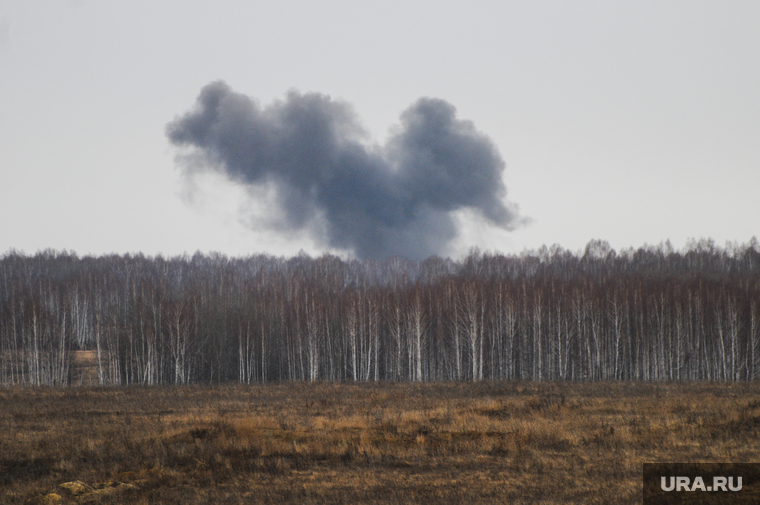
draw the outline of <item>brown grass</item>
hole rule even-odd
[[[0,390],[0,502],[5,503],[370,503],[640,503],[642,462],[757,462],[760,451],[760,384],[486,383],[383,384],[286,384],[259,386],[134,387]]]

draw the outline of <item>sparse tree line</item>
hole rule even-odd
[[[6,385],[75,385],[74,351],[89,350],[95,357],[98,384],[254,383],[285,380],[368,381],[388,380],[411,381],[506,379],[529,380],[688,380],[745,381],[760,378],[760,246],[754,237],[749,243],[721,248],[706,240],[690,243],[684,251],[674,251],[668,244],[617,253],[604,241],[591,241],[583,252],[574,254],[556,246],[511,257],[474,251],[461,261],[432,257],[419,263],[402,260],[342,260],[336,256],[280,258],[262,255],[232,259],[217,254],[170,258],[135,256],[84,257],[51,251],[28,256],[11,252],[0,258],[0,383]]]

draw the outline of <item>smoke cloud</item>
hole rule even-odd
[[[522,222],[516,206],[505,203],[506,188],[501,178],[505,165],[494,144],[468,121],[457,119],[455,107],[440,99],[420,98],[401,114],[401,124],[383,146],[371,145],[351,106],[322,94],[289,92],[285,99],[263,107],[246,95],[234,92],[225,82],[213,82],[203,87],[194,108],[167,125],[166,132],[171,143],[192,153],[176,157],[184,173],[190,176],[200,170],[217,170],[235,182],[251,188],[271,188],[275,195],[275,212],[281,216],[279,225],[289,231],[306,230],[332,247],[350,251],[362,258],[382,258],[394,255],[417,258],[444,253],[446,246],[458,233],[453,212],[462,209],[475,210],[495,226],[511,231]]]

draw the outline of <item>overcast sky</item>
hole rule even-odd
[[[452,217],[462,231],[444,250],[455,258],[472,246],[511,254],[556,243],[576,251],[592,239],[608,240],[616,250],[669,240],[680,249],[689,237],[747,242],[760,228],[760,1],[521,1],[320,1],[173,1],[1,0],[0,5],[0,254],[13,248],[30,254],[45,248],[66,249],[81,254],[136,253],[172,255],[216,251],[235,256],[261,252],[290,255],[302,249],[314,255],[330,247],[307,229],[279,230],[261,219],[267,204],[250,188],[229,182],[222,173],[201,173],[189,180],[175,159],[178,151],[167,138],[167,125],[192,109],[204,85],[220,80],[264,109],[291,91],[321,93],[352,107],[357,121],[368,131],[367,146],[380,146],[400,130],[400,115],[421,97],[439,98],[456,107],[456,118],[468,121],[497,148],[506,168],[502,174],[507,193],[503,204],[531,221],[509,229],[495,226],[476,210],[457,210]]]

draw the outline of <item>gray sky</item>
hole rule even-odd
[[[556,243],[575,251],[594,238],[607,240],[618,249],[668,240],[681,248],[689,237],[747,242],[760,228],[760,2],[670,1],[602,2],[302,1],[249,2],[1,0],[0,5],[0,254],[12,248],[30,253],[47,248],[75,250],[79,255],[136,252],[152,255],[218,251],[228,254],[320,252],[328,248],[306,229],[290,228],[277,233],[259,218],[267,213],[268,195],[228,182],[222,173],[204,172],[188,180],[175,161],[177,150],[166,137],[166,125],[191,110],[203,86],[219,79],[265,108],[291,91],[320,93],[352,106],[358,121],[369,134],[368,145],[382,145],[400,129],[400,114],[422,97],[439,98],[456,107],[457,119],[468,120],[496,146],[505,164],[506,203],[533,222],[512,230],[497,227],[473,210],[457,210],[453,217],[463,232],[445,251],[456,257],[472,246],[509,253]]]

